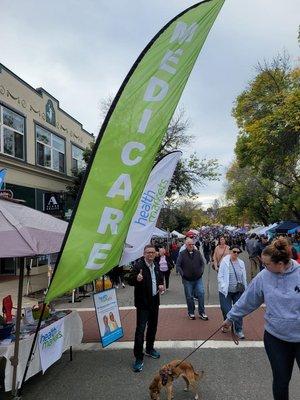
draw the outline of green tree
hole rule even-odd
[[[175,229],[180,232],[186,231],[192,228],[197,228],[203,225],[206,225],[210,223],[210,220],[207,214],[203,209],[201,203],[195,201],[189,200],[185,200],[179,203],[174,204],[170,207],[166,208],[162,208],[159,219],[159,225],[166,229],[168,228],[171,231]]]
[[[238,137],[235,148],[236,160],[232,169],[228,171],[229,184],[227,193],[228,197],[235,200],[239,209],[248,209],[253,218],[265,223],[284,218],[300,219],[300,114],[299,110],[300,98],[300,71],[299,67],[291,68],[289,58],[285,55],[279,56],[270,63],[259,64],[257,68],[258,74],[249,84],[246,90],[237,98],[233,113],[239,129]],[[242,182],[237,175],[243,177]],[[238,186],[233,185],[237,182]]]
[[[255,176],[249,167],[241,168],[236,160],[231,166],[227,172],[226,176],[227,180],[227,185],[226,190],[227,198],[230,202],[230,205],[234,207],[234,215],[236,216],[236,220],[235,224],[242,224],[241,219],[237,216],[241,216],[243,221],[243,216],[247,215],[251,223],[262,223],[266,225],[273,220],[273,204],[274,200],[272,196],[265,190],[265,186],[262,186],[257,176]]]

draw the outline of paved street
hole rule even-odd
[[[32,400],[36,398],[46,400],[129,400],[133,399],[140,400],[150,399],[148,392],[148,387],[160,365],[173,359],[179,359],[187,355],[186,349],[176,350],[166,350],[161,350],[161,360],[146,359],[143,372],[138,374],[131,372],[132,352],[128,350],[82,351],[74,353],[74,360],[70,364],[67,354],[57,363],[49,369],[44,376],[38,375],[25,385],[24,400]],[[201,349],[190,358],[196,369],[205,370],[205,376],[199,386],[203,395],[203,400],[271,400],[271,372],[263,349],[252,348],[246,349],[234,349]],[[193,400],[192,394],[183,392],[184,385],[181,380],[175,383],[175,400]],[[300,384],[298,371],[295,371],[291,386],[291,400],[299,399]]]
[[[207,266],[204,276],[206,291],[206,311],[210,319],[206,321],[197,320],[191,321],[187,319],[184,295],[180,277],[173,271],[171,276],[170,290],[162,296],[156,346],[161,353],[161,360],[146,359],[143,373],[135,374],[131,371],[131,364],[133,360],[132,351],[135,326],[135,311],[133,305],[133,288],[129,286],[117,290],[124,335],[122,339],[103,350],[99,342],[99,334],[91,297],[87,297],[80,302],[72,304],[65,300],[56,302],[56,308],[76,308],[80,313],[84,328],[83,344],[74,350],[74,359],[69,363],[68,352],[43,375],[39,374],[25,384],[23,396],[23,400],[30,400],[36,397],[47,400],[100,399],[115,399],[149,399],[148,387],[155,373],[161,365],[173,359],[183,358],[222,324],[222,316],[218,305],[217,282],[216,273]],[[200,385],[204,400],[246,400],[255,399],[272,400],[271,372],[262,344],[264,307],[244,319],[246,339],[237,346],[232,342],[230,334],[217,333],[204,347],[191,356],[190,360],[197,369],[205,371],[205,376]],[[291,389],[291,400],[299,398],[300,386],[299,373],[295,368]],[[192,394],[183,392],[183,382],[179,381],[175,385],[175,400],[193,399]],[[247,258],[243,253],[242,257],[247,263]],[[10,398],[4,395],[5,400]]]

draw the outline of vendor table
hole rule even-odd
[[[72,346],[80,344],[82,340],[83,334],[82,321],[77,311],[72,311],[63,317],[64,325],[63,352]],[[17,374],[17,380],[19,388],[23,377],[34,336],[32,333],[30,336],[25,338],[20,341],[19,350],[19,360]],[[12,379],[13,369],[10,360],[14,353],[14,341],[8,345],[1,345],[0,341],[0,358],[2,357],[6,358],[5,375],[5,391],[10,391],[12,388]],[[34,355],[32,359],[27,373],[26,380],[33,376],[42,370],[40,356],[37,346]],[[43,327],[39,332],[43,332]]]

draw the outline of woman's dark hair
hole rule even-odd
[[[222,238],[225,240],[225,244],[227,244],[226,238],[224,236],[220,236],[218,239],[218,245],[220,245],[220,242]]]
[[[285,264],[288,264],[290,260],[292,255],[291,251],[291,247],[287,239],[285,238],[279,238],[277,239],[276,239],[262,251],[262,255],[265,255],[270,257],[271,261],[275,263],[282,262]]]

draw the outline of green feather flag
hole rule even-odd
[[[93,154],[65,238],[50,287],[46,296],[46,303],[66,292],[105,274],[119,263],[128,229],[151,170],[160,145],[198,55],[213,24],[225,0],[210,0],[193,5],[169,22],[153,39],[141,54],[126,77],[107,115],[94,148]]]

